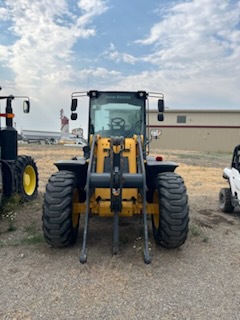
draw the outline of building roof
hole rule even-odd
[[[217,114],[221,113],[225,114],[226,113],[230,113],[234,114],[235,113],[239,114],[240,112],[240,106],[238,111],[238,109],[167,109],[166,107],[164,112],[169,113],[219,113]],[[150,109],[149,112],[152,113],[158,113],[158,110],[156,109]]]

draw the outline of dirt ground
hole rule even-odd
[[[185,244],[176,250],[167,250],[157,247],[151,234],[151,224],[149,219],[149,245],[151,250],[152,262],[149,266],[143,263],[143,253],[142,224],[140,218],[120,220],[120,253],[116,256],[111,256],[112,234],[112,220],[95,218],[90,220],[88,248],[88,262],[84,265],[79,264],[79,255],[82,239],[82,226],[80,222],[80,235],[77,242],[73,247],[62,249],[53,249],[44,242],[41,227],[42,203],[45,186],[49,177],[57,169],[53,164],[56,160],[69,159],[81,153],[78,148],[59,146],[20,145],[19,154],[31,155],[36,161],[39,172],[39,195],[36,201],[21,205],[11,213],[12,221],[8,216],[0,221],[0,319],[200,319],[240,319],[240,212],[236,211],[232,214],[225,214],[220,211],[218,205],[218,195],[220,188],[228,186],[222,175],[223,168],[230,164],[232,154],[227,154],[162,150],[156,153],[163,156],[164,160],[175,161],[180,165],[175,171],[183,177],[188,191],[190,210],[189,236]]]

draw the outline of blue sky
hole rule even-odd
[[[17,129],[60,130],[59,112],[62,107],[66,116],[70,117],[70,96],[72,91],[83,91],[91,89],[108,90],[143,90],[164,93],[166,106],[172,109],[181,108],[232,108],[240,108],[240,0],[207,0],[169,1],[117,0],[0,0],[0,85],[3,89],[2,94],[28,95],[31,99],[31,112],[28,116],[22,113],[20,102],[15,102]],[[71,123],[70,127],[82,126],[86,128],[86,112],[79,108],[79,121]],[[1,102],[2,110],[5,105]]]

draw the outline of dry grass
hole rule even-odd
[[[219,189],[227,184],[222,177],[222,172],[225,166],[229,164],[231,159],[231,155],[222,153],[207,153],[190,151],[174,150],[161,150],[159,153],[157,150],[153,150],[152,154],[162,154],[165,161],[175,161],[180,165],[175,171],[183,177],[189,193],[194,195],[201,194],[218,193]],[[53,146],[49,145],[44,146],[40,145],[21,145],[19,148],[19,154],[23,155],[23,154],[32,156],[35,160],[37,164],[39,172],[39,190],[43,192],[45,190],[45,186],[51,174],[57,171],[57,167],[53,165],[55,161],[71,159],[73,157],[83,155],[80,147],[70,147],[54,145]]]
[[[35,145],[21,145],[19,148],[19,155],[28,155],[34,158],[36,162],[38,168],[39,174],[39,191],[42,192],[45,190],[45,186],[49,178],[53,173],[57,171],[57,169],[54,163],[60,160],[66,160],[70,159],[75,156],[79,156],[83,154],[79,147],[70,147],[59,145]]]

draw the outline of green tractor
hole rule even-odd
[[[0,207],[2,204],[2,196],[9,197],[15,193],[19,194],[21,199],[24,201],[30,201],[36,198],[38,193],[38,172],[36,164],[30,156],[22,155],[18,155],[18,135],[17,131],[13,126],[13,120],[14,116],[12,106],[12,101],[17,98],[27,98],[23,104],[23,109],[25,113],[29,113],[30,107],[30,100],[26,97],[8,95],[10,96],[0,96],[0,100],[6,100],[6,106],[5,113],[0,114],[0,118],[5,118],[6,123],[6,127],[0,127],[0,203]]]
[[[182,178],[174,172],[178,165],[173,162],[164,162],[161,157],[149,156],[149,144],[151,137],[147,129],[149,102],[150,97],[158,99],[158,120],[163,121],[164,103],[163,94],[151,94],[144,91],[130,92],[91,91],[83,93],[79,92],[72,93],[71,119],[76,120],[78,99],[84,96],[89,96],[89,102],[88,145],[83,148],[83,156],[61,161],[55,163],[59,171],[53,174],[47,183],[43,207],[43,231],[46,242],[55,247],[64,247],[75,243],[78,235],[79,221],[80,216],[85,217],[82,248],[79,261],[84,264],[87,260],[87,244],[89,224],[89,215],[113,218],[113,255],[119,251],[119,217],[131,217],[135,215],[141,215],[143,223],[144,255],[145,263],[151,263],[148,241],[148,222],[147,215],[151,216],[153,236],[157,244],[167,248],[175,248],[180,246],[187,240],[189,216],[189,211],[187,191]],[[156,137],[156,129],[152,135]]]

